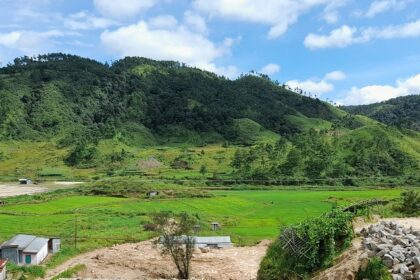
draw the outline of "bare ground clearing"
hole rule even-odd
[[[18,183],[0,183],[0,197],[9,197],[23,195],[30,195],[38,193],[46,192],[51,190],[58,189],[73,187],[79,184],[81,184],[84,182],[68,182],[58,181],[56,182],[50,182],[39,184],[22,185]]]
[[[46,278],[50,279],[61,272],[78,264],[85,264],[87,268],[83,271],[78,273],[78,277],[84,279],[169,279],[176,277],[176,268],[169,258],[161,255],[151,240],[138,243],[117,245],[109,248],[99,249],[76,257],[68,261],[56,268],[48,272]],[[196,279],[227,279],[236,280],[254,279],[256,278],[259,265],[268,247],[269,241],[263,241],[256,246],[246,247],[236,247],[220,249],[211,249],[208,253],[203,253],[197,250],[193,257],[192,264],[192,276]]]
[[[34,194],[44,192],[48,190],[48,188],[36,185],[23,185],[15,184],[9,183],[11,184],[6,184],[2,183],[4,184],[0,184],[0,197],[9,197],[21,195]]]

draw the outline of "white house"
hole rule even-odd
[[[32,235],[18,234],[11,239],[3,243],[0,247],[0,258],[6,259],[19,265],[38,265],[48,256],[49,250],[53,253],[59,251],[60,247],[60,243],[58,238],[46,238],[34,236]]]

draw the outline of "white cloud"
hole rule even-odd
[[[278,73],[281,69],[280,65],[274,63],[270,63],[266,65],[261,69],[259,71],[260,73],[265,74],[270,76],[271,75]]]
[[[395,86],[387,85],[373,85],[367,86],[360,88],[356,87],[352,87],[350,91],[347,93],[345,98],[338,101],[341,103],[347,105],[354,105],[367,104],[384,101],[396,97],[414,94],[420,94],[420,74],[415,75],[406,79],[398,79]]]
[[[336,1],[331,1],[324,9],[324,14],[323,12],[322,18],[328,23],[333,24],[337,22],[339,18],[339,16],[338,9],[344,6],[348,3],[348,0],[334,0]]]
[[[40,32],[26,31],[15,31],[8,33],[0,33],[0,44],[6,47],[11,49],[15,49],[20,51],[27,55],[31,55],[49,51],[55,44],[54,38],[63,36],[68,35],[76,35],[72,33],[66,33],[56,30],[51,30],[49,31]]]
[[[345,47],[357,43],[363,43],[378,39],[384,39],[405,38],[416,37],[420,36],[420,20],[415,21],[399,25],[393,25],[382,28],[375,28],[371,27],[358,30],[356,27],[351,27],[344,25],[339,28],[333,30],[327,35],[308,34],[304,40],[304,44],[308,49],[314,49],[340,47]]]
[[[297,88],[310,93],[313,94],[320,95],[324,93],[330,92],[334,90],[334,85],[324,80],[318,81],[309,80],[303,81],[295,80],[291,80],[285,83],[293,90]]]
[[[170,15],[161,15],[163,16],[158,16],[153,18],[149,20],[148,25],[149,23],[150,28],[157,29],[169,29],[176,28],[178,24],[178,22],[176,18],[174,16]]]
[[[377,1],[373,1],[369,7],[369,8],[365,15],[367,17],[373,17],[377,15],[378,14],[383,13],[389,10],[397,10],[405,8],[406,5],[408,1],[404,0],[375,0]]]
[[[197,10],[205,12],[211,16],[215,16],[231,20],[236,20],[264,24],[270,26],[270,29],[268,34],[269,38],[277,38],[286,32],[290,25],[294,24],[298,20],[299,16],[315,7],[343,1],[344,0],[267,0],[263,1],[247,0],[211,0],[194,0],[194,6]],[[331,7],[329,12],[336,10]]]
[[[173,21],[168,17],[164,18],[160,17],[145,21],[139,21],[138,23],[122,27],[112,31],[104,31],[101,35],[101,41],[109,50],[122,56],[142,56],[154,59],[163,60],[174,60],[182,62],[207,70],[216,72],[220,74],[232,76],[236,70],[233,66],[225,67],[216,67],[215,60],[230,53],[231,47],[238,41],[231,38],[227,38],[222,42],[217,44],[208,39],[204,34],[192,30],[186,25],[173,22],[173,26],[169,26],[165,23]]]
[[[309,34],[305,37],[304,42],[305,47],[312,49],[326,48],[335,47],[344,47],[349,45],[353,43],[354,39],[354,35],[356,32],[356,28],[352,28],[346,25],[344,25],[339,28],[332,30],[329,35],[325,35]]]
[[[346,78],[345,72],[337,70],[325,74],[323,79],[310,79],[303,81],[295,80],[291,80],[285,83],[293,90],[297,88],[311,94],[320,95],[330,92],[334,90],[334,86],[330,81],[338,81]]]
[[[186,25],[187,25],[193,30],[200,33],[206,33],[208,32],[207,25],[204,18],[201,16],[190,11],[186,11],[184,14],[184,21]]]
[[[148,9],[154,6],[159,0],[94,0],[94,5],[97,10],[102,14],[109,17],[123,19],[127,17],[132,17],[138,14],[140,11]]]
[[[17,43],[21,36],[21,34],[22,33],[14,31],[16,32],[4,33],[0,33],[0,45],[2,45],[8,47],[13,47]]]
[[[328,80],[335,81],[344,80],[346,77],[345,73],[342,71],[336,70],[338,71],[333,71],[328,73],[324,76],[324,80]]]
[[[102,17],[97,17],[84,11],[74,14],[72,14],[67,18],[64,19],[64,25],[68,28],[74,30],[102,29],[115,25],[119,24],[114,20]]]

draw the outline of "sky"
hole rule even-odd
[[[74,54],[110,63],[126,56],[140,56],[161,60],[175,60],[234,79],[243,73],[248,73],[252,70],[266,75],[293,88],[300,88],[323,99],[347,105],[368,104],[410,94],[420,94],[420,0],[165,0],[0,0],[0,62],[4,66],[18,56],[58,52]]]

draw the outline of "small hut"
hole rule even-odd
[[[148,193],[147,191],[147,196],[150,197],[154,197],[159,195],[159,191],[149,191]]]
[[[22,178],[18,180],[19,182],[19,184],[23,185],[27,185],[32,184],[32,180],[24,178]]]
[[[212,222],[211,225],[211,229],[212,231],[216,231],[220,229],[220,224],[217,222]]]

